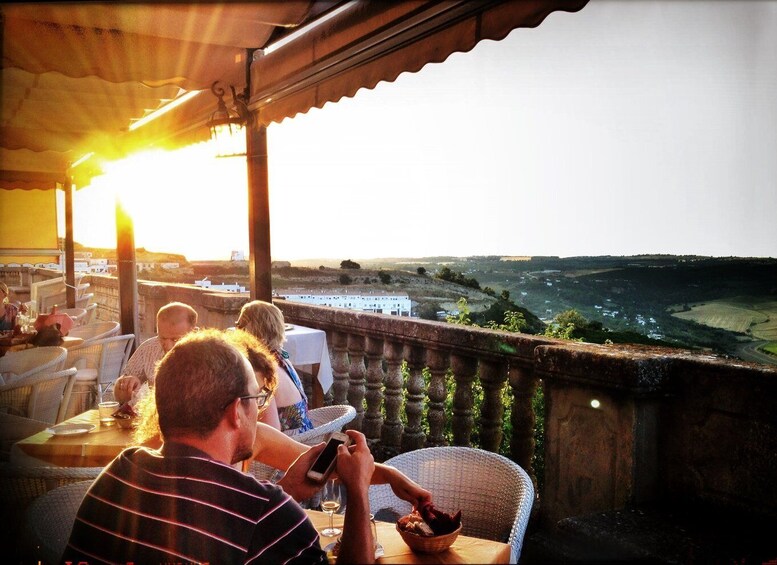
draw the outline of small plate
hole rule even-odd
[[[73,424],[60,424],[47,429],[48,432],[58,436],[73,436],[86,434],[95,428],[97,426],[88,423],[80,424],[75,423]]]
[[[294,329],[294,325],[290,324],[285,324],[284,328],[286,332],[287,331],[291,331]]]

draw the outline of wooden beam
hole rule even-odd
[[[75,189],[73,184],[72,179],[68,178],[64,186],[65,200],[65,263],[64,267],[66,288],[66,302],[68,308],[74,308],[76,304],[75,271],[74,270],[74,241],[73,218],[73,194]]]
[[[249,268],[250,288],[250,296],[252,300],[257,299],[271,302],[272,294],[271,267],[269,198],[267,140],[266,127],[255,123],[246,126],[248,197]]]
[[[136,328],[139,328],[138,315],[137,273],[135,255],[134,228],[132,219],[117,197],[116,205],[117,253],[117,264],[118,270],[120,323],[123,334],[136,334]]]

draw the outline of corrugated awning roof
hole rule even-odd
[[[214,111],[215,100],[207,89],[216,79],[240,86],[245,85],[246,49],[262,47],[279,28],[297,27],[332,2],[291,1],[258,3],[81,3],[35,3],[3,4],[2,73],[2,114],[0,125],[0,186],[10,188],[52,188],[55,182],[64,182],[67,166],[89,151],[99,151],[110,156],[131,150],[139,144],[173,136],[177,131],[162,131],[156,127],[128,136],[128,125],[185,91],[206,89],[178,113],[185,118]],[[186,131],[186,123],[174,123],[175,130]]]
[[[37,3],[3,4],[2,75],[2,116],[0,120],[0,188],[53,188],[66,181],[68,165],[93,150],[110,159],[149,144],[167,145],[204,139],[208,134],[205,124],[216,103],[208,88],[217,79],[241,89],[245,84],[247,49],[261,48],[291,30],[303,27],[334,8],[336,15],[273,52],[256,52],[251,67],[251,106],[264,124],[290,117],[395,78],[404,71],[416,72],[427,63],[444,61],[452,52],[471,50],[482,39],[501,39],[516,27],[534,27],[555,10],[578,11],[588,0],[404,1],[365,0],[345,3],[330,0],[241,3],[144,4],[90,3]],[[205,91],[152,123],[128,134],[129,124],[184,92],[193,90]]]

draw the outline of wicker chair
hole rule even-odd
[[[432,447],[408,452],[389,459],[384,463],[398,469],[432,493],[434,506],[449,513],[462,509],[462,534],[504,542],[511,545],[511,563],[517,563],[534,499],[534,489],[530,478],[520,466],[501,455],[478,449],[463,447]],[[409,513],[412,509],[409,503],[396,497],[388,485],[374,485],[370,487],[370,508],[375,515],[398,517]]]
[[[88,486],[102,471],[102,467],[86,467],[82,468],[33,466],[29,467],[21,467],[3,463],[0,467],[0,510],[3,526],[0,530],[0,542],[4,548],[10,548],[19,547],[19,539],[20,527],[24,521],[25,512],[34,500],[53,489],[73,483],[87,481]],[[25,558],[30,556],[18,555],[23,562],[33,561]],[[49,562],[60,562],[58,558]]]
[[[68,335],[72,337],[79,337],[85,340],[82,345],[86,345],[100,339],[119,335],[121,329],[119,322],[113,321],[100,321],[89,323],[72,328]]]
[[[72,368],[52,373],[39,373],[20,379],[16,379],[10,384],[0,386],[0,406],[7,408],[9,413],[53,424],[61,422],[66,414],[75,380],[76,368]]]
[[[46,429],[50,424],[48,423],[8,413],[0,412],[0,461],[9,461],[11,449],[14,444],[20,440],[26,438]]]
[[[82,325],[86,316],[87,312],[85,308],[65,308],[61,309],[57,309],[57,313],[61,314],[65,314],[69,315],[73,322],[74,327]]]
[[[350,405],[333,405],[310,410],[308,414],[314,426],[313,429],[291,437],[295,440],[306,445],[315,445],[324,439],[327,434],[335,431],[339,431],[356,417],[356,410]],[[276,469],[257,461],[251,461],[250,472],[259,480],[277,480],[278,474]]]
[[[68,418],[90,408],[93,402],[91,391],[96,390],[97,401],[101,402],[105,391],[119,376],[127,363],[135,338],[134,333],[91,341],[70,349],[68,363],[78,368],[76,375],[76,398],[73,403],[73,407],[68,411]]]
[[[0,373],[4,374],[5,385],[21,379],[42,372],[54,372],[64,369],[68,353],[65,348],[56,346],[48,346],[46,347],[36,347],[20,351],[10,352],[0,358]]]
[[[33,501],[25,514],[22,526],[21,539],[21,557],[44,563],[60,563],[72,530],[78,510],[88,489],[92,484],[94,480],[88,480],[65,485],[49,491]]]
[[[96,313],[98,307],[98,303],[91,303],[84,307],[85,311],[86,309],[86,314],[82,321],[81,325],[85,325],[94,322]]]

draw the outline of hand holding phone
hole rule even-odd
[[[334,470],[337,456],[337,448],[341,445],[350,445],[351,439],[348,435],[342,432],[334,432],[329,435],[327,443],[325,447],[313,463],[306,476],[311,480],[317,483],[321,483],[325,482],[330,474]]]

